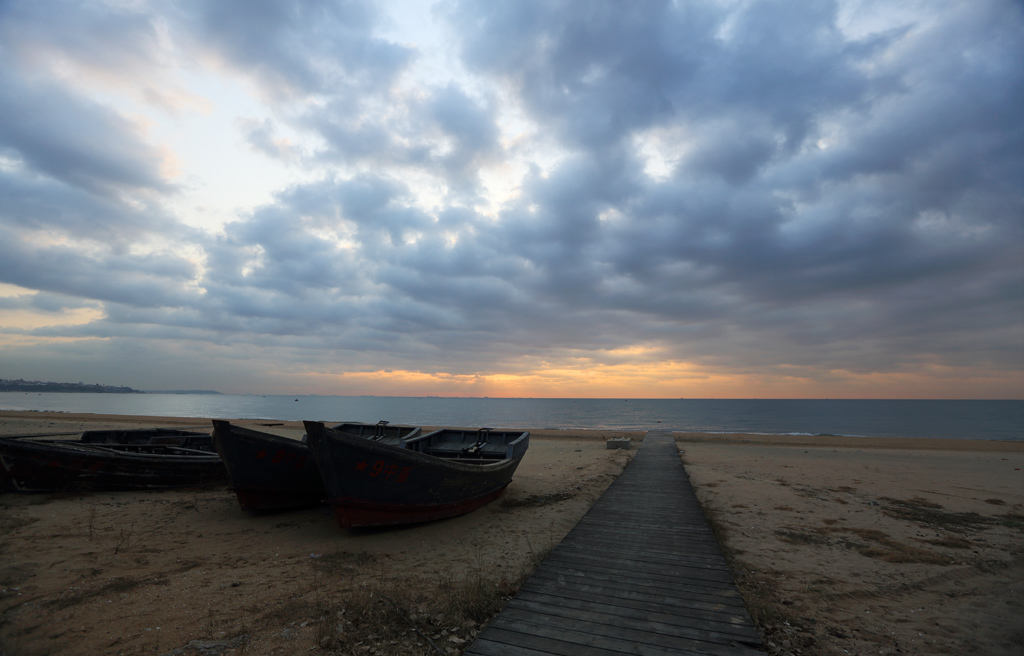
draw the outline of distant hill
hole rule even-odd
[[[49,382],[0,379],[0,392],[38,392],[101,393],[132,394],[140,394],[144,392],[124,386],[114,386],[95,384]]]

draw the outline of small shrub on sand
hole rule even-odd
[[[460,651],[478,635],[481,626],[492,618],[514,594],[527,575],[489,577],[480,568],[461,578],[449,575],[432,585],[419,582],[388,580],[383,577],[372,583],[363,583],[343,589],[338,587],[330,574],[319,567],[314,569],[312,582],[314,639],[319,648],[328,654],[373,653],[381,656],[447,653],[450,648]]]

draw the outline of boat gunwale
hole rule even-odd
[[[385,435],[381,436],[367,435],[358,434],[343,429],[344,426],[357,426],[363,428],[376,428],[380,426],[382,422],[373,423],[349,421],[328,425],[324,422],[316,422],[323,424],[326,428],[360,438],[380,443],[388,443],[386,442],[381,442],[381,438],[397,439],[403,444],[409,441],[421,439],[423,435],[421,426],[401,424],[392,424],[389,422],[384,422]],[[393,436],[389,436],[385,434],[388,429],[397,431],[399,435]]]
[[[110,460],[113,459],[129,461],[156,462],[174,462],[193,463],[220,460],[219,455],[213,451],[192,450],[194,454],[151,453],[124,451],[108,448],[104,444],[82,443],[71,440],[38,441],[28,440],[9,440],[0,435],[0,457],[3,457],[3,448],[15,447],[9,451],[9,457],[36,455],[61,455]],[[155,446],[165,448],[169,445],[135,445],[139,446]]]
[[[306,444],[302,440],[254,429],[247,427],[234,424],[227,420],[218,420],[213,420],[214,430],[212,436],[215,442],[217,439],[218,429],[222,428],[232,433],[234,437],[259,441],[271,442],[306,447]]]
[[[517,467],[523,455],[497,460],[477,460],[449,458],[422,453],[408,448],[369,440],[355,435],[334,430],[326,426],[321,422],[305,422],[310,446],[315,451],[322,448],[326,445],[314,445],[314,440],[326,439],[338,441],[348,447],[373,453],[379,456],[405,460],[433,468],[446,468],[460,472],[498,471],[510,467]],[[315,435],[317,430],[323,430],[322,435]],[[315,426],[311,431],[310,426]]]

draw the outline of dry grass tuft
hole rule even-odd
[[[360,552],[338,551],[316,556],[311,562],[314,570],[322,574],[354,574],[369,567],[378,565],[380,561],[379,556],[370,553]]]
[[[894,518],[907,521],[911,521],[930,527],[939,527],[949,530],[963,530],[985,526],[993,524],[994,520],[974,512],[957,512],[945,511],[941,505],[917,497],[907,500],[901,500],[882,497],[881,500],[887,503],[881,510],[886,514]]]
[[[560,492],[541,495],[532,495],[522,498],[517,498],[507,497],[503,499],[497,509],[501,511],[509,511],[524,508],[535,508],[554,504],[574,498],[575,492],[564,491]]]
[[[780,539],[791,544],[806,545],[825,545],[830,544],[830,540],[817,531],[808,532],[790,528],[777,530],[773,533]]]
[[[950,564],[950,558],[942,554],[897,541],[885,533],[875,529],[849,528],[829,528],[828,531],[850,533],[870,542],[866,544],[849,541],[845,546],[851,547],[863,556],[877,559],[892,563],[918,563],[942,565]]]
[[[972,541],[956,536],[948,536],[936,539],[920,540],[920,541],[937,546],[956,549],[970,549],[973,545]]]
[[[390,580],[383,574],[371,583],[355,583],[353,563],[359,560],[365,572],[365,565],[378,562],[372,555],[339,553],[330,558],[326,555],[313,561],[311,587],[311,619],[316,647],[328,654],[368,653],[383,656],[460,653],[479,634],[480,628],[501,610],[529,574],[525,571],[514,575],[491,575],[491,568],[479,567],[463,578],[449,576],[427,585],[406,580]]]
[[[166,584],[166,579],[146,580],[140,580],[131,576],[111,578],[107,583],[91,589],[73,589],[74,591],[43,602],[44,605],[52,607],[58,610],[79,604],[87,600],[108,595],[127,592],[145,584]]]
[[[1024,514],[1010,512],[1002,515],[999,515],[996,522],[1004,526],[1024,530]]]

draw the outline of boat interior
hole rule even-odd
[[[517,448],[527,437],[528,433],[520,431],[494,431],[488,427],[475,430],[442,429],[405,441],[405,447],[420,453],[448,459],[455,459],[473,462],[485,462],[509,459]]]
[[[331,429],[353,435],[383,442],[389,444],[397,444],[402,440],[407,440],[421,434],[421,427],[396,425],[391,427],[388,421],[381,420],[375,424],[352,422],[342,423],[330,426]]]

